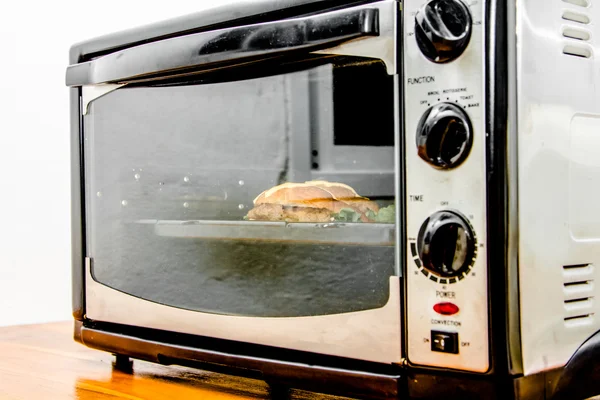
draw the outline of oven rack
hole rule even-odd
[[[234,221],[212,220],[138,220],[137,223],[151,225],[156,235],[164,237],[185,238],[196,238],[218,240],[229,240],[263,242],[294,242],[315,244],[377,246],[395,246],[395,225],[378,223],[350,223],[342,222],[320,223],[294,223],[263,221]]]

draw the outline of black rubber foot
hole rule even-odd
[[[290,398],[290,388],[286,386],[280,384],[268,382],[270,398],[274,400],[289,400]]]
[[[119,354],[115,354],[115,360],[113,363],[113,369],[123,372],[128,373],[132,373],[133,371],[133,361],[127,356]]]

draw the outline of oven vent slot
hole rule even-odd
[[[587,41],[589,40],[591,36],[589,32],[585,30],[573,28],[571,27],[566,27],[563,31],[563,35],[565,38],[579,40],[583,41]]]
[[[564,301],[565,309],[567,312],[571,312],[583,309],[591,308],[593,305],[593,298],[591,297],[583,297],[585,298],[581,298],[566,300]]]
[[[562,18],[569,21],[582,24],[586,24],[586,25],[590,23],[590,19],[587,15],[567,10],[563,12]]]
[[[594,264],[573,264],[571,265],[563,265],[563,272],[564,282],[566,283],[578,281],[585,281],[589,278],[593,277],[594,269]]]
[[[565,45],[563,49],[563,53],[566,55],[573,56],[581,58],[589,58],[593,55],[590,49],[582,46],[569,45]]]
[[[592,292],[593,286],[593,282],[589,281],[579,281],[573,282],[564,283],[564,293],[567,300],[574,298],[579,294],[586,294]]]
[[[590,314],[579,315],[579,316],[568,317],[564,319],[565,327],[570,328],[575,328],[592,325],[591,324],[593,323],[593,318],[594,314],[590,313]]]
[[[592,264],[574,264],[563,266],[564,319],[565,327],[570,328],[591,325],[594,313],[594,283],[593,279],[594,267]]]
[[[563,2],[578,6],[584,7],[588,7],[590,4],[589,0],[563,0]]]
[[[568,271],[572,271],[577,270],[581,271],[582,270],[588,270],[591,266],[591,264],[576,264],[572,265],[567,265],[563,266],[563,270]]]

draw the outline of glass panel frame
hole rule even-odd
[[[126,168],[118,154],[119,144],[132,131],[142,132],[157,129],[156,116],[165,113],[166,119],[184,121],[180,128],[190,123],[189,114],[174,118],[173,112],[186,111],[185,100],[175,100],[176,92],[201,88],[214,92],[231,84],[236,89],[254,80],[241,80],[236,83],[214,83],[206,85],[123,87],[93,102],[84,120],[88,256],[94,258],[94,279],[115,289],[155,302],[202,312],[265,317],[291,317],[340,313],[383,307],[389,298],[389,276],[394,275],[395,225],[361,224],[354,221],[330,221],[312,225],[318,234],[307,234],[306,226],[274,222],[265,225],[284,231],[265,241],[264,232],[243,236],[243,229],[232,228],[231,224],[240,223],[253,204],[248,200],[265,190],[284,182],[301,182],[319,179],[349,181],[359,194],[377,194],[377,188],[388,187],[382,198],[388,198],[387,207],[395,191],[394,154],[398,147],[333,146],[332,126],[333,112],[326,110],[313,119],[315,96],[332,101],[331,75],[327,76],[327,67],[316,68],[262,79],[277,82],[278,100],[272,103],[280,108],[280,121],[270,121],[286,132],[279,143],[272,144],[266,131],[250,137],[260,143],[253,151],[241,146],[234,151],[215,153],[213,163],[220,165],[208,174],[198,175],[194,159],[174,152],[150,169],[133,160]],[[206,252],[217,251],[207,264],[211,269],[226,262],[226,254],[240,253],[230,266],[248,258],[248,240],[263,247],[262,254],[287,254],[306,271],[287,271],[291,287],[274,280],[252,294],[250,285],[262,286],[268,279],[257,276],[247,280],[237,279],[227,291],[205,291],[204,300],[210,302],[220,295],[222,309],[201,305],[182,284],[192,279],[193,274],[177,281],[169,263],[177,263],[176,244],[143,248],[143,241],[136,243],[131,234],[145,227],[157,237],[191,240],[207,239],[206,219],[217,221],[230,230],[210,237],[228,243],[219,251],[215,250],[213,240],[203,247]],[[150,189],[134,189],[146,180],[152,180],[154,191],[181,195],[176,205],[179,218],[173,217],[173,208],[160,208],[156,215],[126,215],[137,206],[152,206],[152,201],[139,197]],[[156,138],[138,135],[138,140],[125,145],[127,156],[143,155],[161,159],[160,152],[151,150],[153,145],[167,152],[173,150],[167,141],[152,143]],[[326,137],[327,143],[318,149],[331,148],[332,174],[327,174],[327,163],[315,169],[310,155],[315,136],[320,140]],[[277,173],[272,172],[267,185],[263,175],[253,178],[246,167],[253,159],[260,163],[266,159],[279,160]],[[117,213],[123,222],[138,224],[128,235],[102,229]],[[206,105],[218,110],[237,109],[231,116],[244,116],[243,107],[237,108],[213,95],[200,96],[211,100]],[[323,275],[323,281],[313,280],[307,294],[301,290],[294,295],[276,288],[302,289],[302,276]],[[216,111],[213,116],[229,129],[234,125],[247,134],[251,129],[233,118],[219,118]],[[140,195],[131,197],[110,193],[119,180]],[[228,99],[246,99],[246,103],[257,103],[259,89],[254,87],[255,92],[229,94]],[[171,251],[176,256],[166,258],[163,265],[147,268],[157,256],[150,253],[159,248],[165,254]],[[106,181],[108,188],[97,186],[98,176],[116,166],[123,167]],[[187,172],[172,164],[174,173],[169,176],[169,161],[178,158],[190,165]],[[184,189],[191,184],[201,185],[205,200],[198,202],[193,192]],[[348,261],[352,256],[358,265],[363,263],[365,276],[355,275],[361,268],[348,269]],[[246,242],[233,247],[230,239],[222,236],[235,234]],[[101,202],[112,201],[112,206],[103,214],[98,212]],[[228,163],[238,166],[234,180],[229,176]],[[210,279],[220,282],[228,280],[212,270]],[[353,163],[343,162],[344,152],[352,152]],[[268,262],[271,276],[282,271]],[[207,204],[212,204],[212,210],[199,217],[195,212],[207,210]],[[342,266],[340,274],[331,273],[333,265]],[[224,190],[220,182],[226,180],[230,188]],[[245,194],[233,197],[232,188]],[[185,141],[180,137],[174,139],[180,147]],[[386,260],[377,260],[377,251],[381,252]],[[388,165],[381,169],[372,159]],[[313,250],[306,250],[312,235]],[[225,202],[229,207],[223,212],[218,210]],[[125,122],[133,123],[133,128],[124,129]],[[370,238],[357,243],[360,234]],[[332,261],[345,253],[346,260]],[[237,144],[249,143],[248,135]],[[353,230],[351,236],[346,233],[342,226]],[[311,305],[325,303],[320,310]],[[165,99],[182,107],[169,106]],[[257,227],[266,224],[247,221]],[[289,306],[273,306],[278,301]],[[313,85],[319,78],[324,85]],[[318,253],[320,260],[310,260]],[[266,309],[257,310],[259,303]],[[237,164],[242,154],[243,164]],[[279,265],[287,264],[279,258]]]

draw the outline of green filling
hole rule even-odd
[[[371,221],[378,223],[395,223],[395,205],[390,205],[390,206],[380,209],[378,213],[377,213],[372,210],[368,210],[366,213],[366,217]],[[352,209],[344,208],[338,213],[332,216],[335,222],[361,222],[359,213]]]
[[[390,205],[390,206],[380,209],[373,219],[377,222],[382,223],[395,223],[396,215],[395,209],[395,205]]]
[[[332,218],[333,216],[334,221],[341,222],[359,222],[361,217],[360,213],[359,213],[352,209],[348,208],[342,208],[339,213],[335,214],[333,214]]]

